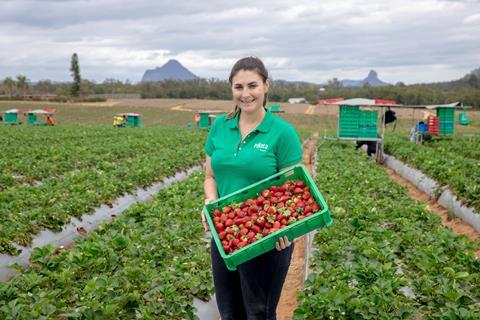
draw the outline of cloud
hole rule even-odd
[[[472,15],[471,15],[464,18],[463,21],[466,24],[480,24],[480,13]]]
[[[74,0],[70,1],[0,1],[0,78],[24,73],[32,80],[48,78],[60,81],[70,81],[69,64],[73,51],[79,54],[82,77],[98,81],[114,77],[139,81],[145,70],[160,66],[173,57],[201,77],[226,79],[233,63],[242,56],[255,55],[263,58],[273,77],[279,79],[321,82],[331,78],[364,78],[370,69],[377,70],[381,79],[393,83],[400,81],[408,83],[457,79],[478,66],[478,44],[480,40],[478,29],[480,6],[478,1],[412,0],[345,0],[340,2],[332,0],[314,1],[298,0],[293,4],[290,0],[262,1],[246,0],[240,3],[219,1],[155,1]]]

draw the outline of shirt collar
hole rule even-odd
[[[262,121],[257,127],[255,130],[256,131],[264,132],[268,132],[272,124],[273,120],[273,116],[270,111],[266,109],[266,112],[264,117]],[[238,124],[240,111],[236,113],[234,117],[230,119],[226,119],[227,122],[228,120],[228,125],[230,129],[237,129],[239,128]]]

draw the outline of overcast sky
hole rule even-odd
[[[205,78],[227,79],[233,63],[240,57],[252,54],[263,59],[273,79],[299,80],[321,83],[334,77],[341,79],[364,79],[371,68],[376,70],[381,80],[391,83],[401,81],[408,83],[446,81],[460,78],[473,69],[480,67],[480,0],[449,1],[441,0],[329,0],[307,1],[300,0],[242,1],[194,1],[136,0],[132,1],[100,0],[78,0],[12,1],[0,0],[0,79],[21,74],[25,75],[31,80],[50,79],[56,81],[71,81],[69,69],[71,55],[76,52],[79,57],[82,78],[101,82],[107,78],[139,82],[145,70],[161,66],[170,59],[176,59],[196,75]]]

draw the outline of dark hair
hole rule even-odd
[[[232,68],[229,78],[229,81],[231,85],[234,77],[238,72],[242,70],[253,71],[257,73],[262,79],[264,83],[268,80],[268,72],[263,63],[259,58],[253,56],[249,56],[241,59],[236,62]],[[233,118],[239,110],[239,106],[235,106],[235,109],[227,116],[227,120]],[[263,106],[265,107],[267,101],[268,93],[265,93],[264,101],[263,102]]]

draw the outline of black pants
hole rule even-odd
[[[294,245],[293,244],[289,247],[281,251],[274,249],[264,254],[238,266],[236,271],[229,271],[219,253],[215,244],[212,239],[211,251],[213,275],[216,295],[217,303],[222,320],[276,320],[276,309],[284,282],[289,268]]]

